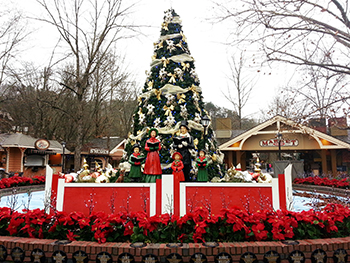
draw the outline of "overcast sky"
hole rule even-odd
[[[190,51],[195,60],[195,66],[200,80],[205,102],[211,101],[216,105],[234,109],[221,93],[227,90],[228,82],[225,75],[229,73],[228,56],[234,52],[239,52],[233,47],[229,47],[224,44],[228,41],[230,33],[235,26],[232,21],[213,25],[209,19],[213,17],[217,10],[210,0],[179,0],[173,1],[165,0],[141,0],[133,9],[130,19],[137,25],[145,25],[142,31],[144,34],[135,39],[123,43],[120,53],[124,53],[130,68],[134,73],[138,82],[143,86],[146,77],[144,72],[150,69],[151,56],[153,55],[153,43],[159,39],[164,12],[171,7],[178,13],[181,18],[184,33],[187,38]],[[243,115],[254,117],[260,116],[260,110],[266,108],[279,87],[289,80],[290,74],[285,67],[277,66],[273,68],[255,68],[249,71],[249,75],[256,83],[249,102],[243,110]],[[57,38],[55,29],[51,27],[31,21],[29,26],[35,30],[27,42],[29,47],[21,59],[36,61],[38,65],[47,66],[48,57]],[[41,16],[40,6],[34,0],[10,0],[25,13],[31,16]],[[255,51],[249,51],[248,56]]]

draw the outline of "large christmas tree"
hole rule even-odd
[[[147,78],[141,95],[138,99],[139,104],[133,116],[133,123],[132,132],[129,136],[122,161],[126,161],[132,152],[132,147],[136,142],[140,143],[143,149],[148,136],[149,129],[153,127],[158,129],[159,133],[157,138],[161,140],[162,148],[159,153],[162,166],[163,173],[168,174],[172,172],[170,168],[172,161],[171,156],[173,152],[171,148],[172,140],[174,136],[179,133],[180,122],[186,120],[190,129],[190,133],[193,137],[196,150],[205,149],[210,160],[208,167],[209,178],[223,175],[223,156],[218,149],[212,128],[209,126],[204,134],[204,127],[201,123],[202,118],[207,115],[204,105],[199,79],[195,69],[193,57],[190,54],[186,38],[182,30],[180,17],[171,9],[165,12],[164,21],[162,24],[160,39],[154,45],[154,53],[152,57],[151,68],[147,74]],[[191,153],[194,159],[197,153],[194,149]]]

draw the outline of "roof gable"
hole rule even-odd
[[[242,150],[244,144],[247,140],[253,136],[258,135],[264,134],[269,135],[274,138],[276,137],[277,133],[281,133],[282,135],[293,134],[300,134],[307,135],[314,139],[317,143],[320,149],[350,149],[350,144],[347,143],[332,136],[300,124],[281,116],[278,115],[268,120],[237,136],[229,141],[225,143],[220,146],[220,150]]]

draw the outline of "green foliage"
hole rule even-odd
[[[147,154],[144,150],[145,143],[148,138],[148,134],[144,130],[154,127],[159,127],[171,130],[171,132],[160,132],[157,137],[161,140],[162,148],[159,153],[161,164],[170,165],[172,161],[170,151],[174,136],[177,136],[174,130],[177,124],[184,120],[195,121],[200,128],[201,126],[200,121],[207,113],[204,107],[203,97],[199,86],[200,82],[195,70],[195,65],[189,51],[186,39],[182,31],[182,27],[179,23],[179,19],[175,11],[171,9],[165,12],[164,22],[161,31],[161,38],[155,43],[155,47],[152,65],[142,91],[144,93],[138,98],[139,103],[138,107],[134,110],[133,121],[132,135],[137,136],[144,131],[144,135],[139,140],[144,154]],[[207,130],[207,134],[204,134],[203,129],[197,128],[191,128],[190,133],[194,140],[197,150],[206,148],[208,157],[218,153],[217,145],[211,125]],[[215,163],[210,168],[211,177],[223,175],[223,165]],[[132,146],[136,141],[129,138],[128,142],[125,149],[127,153],[122,161],[127,161],[128,156],[132,153]],[[175,119],[170,125],[168,122],[171,116]],[[171,173],[171,170],[165,168],[164,173]],[[168,89],[162,89],[166,85],[170,85]],[[177,89],[176,93],[171,91],[172,88]],[[179,55],[183,55],[182,59],[178,60]],[[157,119],[158,125],[154,125]]]

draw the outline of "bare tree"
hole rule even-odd
[[[244,107],[248,101],[252,90],[254,86],[254,79],[250,76],[245,73],[245,65],[246,61],[244,55],[244,50],[240,54],[238,61],[233,54],[231,57],[231,60],[229,61],[230,71],[230,75],[227,77],[231,85],[227,88],[227,92],[223,93],[224,97],[233,105],[235,111],[237,112],[239,124],[239,129],[243,128],[242,127],[242,121],[243,117],[242,115],[242,111]]]
[[[4,87],[3,85],[7,75],[9,64],[14,58],[16,54],[18,54],[20,45],[28,34],[26,30],[25,23],[23,16],[20,12],[12,8],[7,7],[2,5],[0,13],[0,86],[2,86],[2,90],[5,91],[6,85]]]
[[[298,122],[301,118],[302,120],[308,104],[300,103],[296,98],[296,94],[293,92],[288,92],[293,88],[282,87],[277,91],[277,95],[274,96],[272,100],[268,105],[267,112],[263,112],[262,115],[264,118],[264,120],[269,119],[274,116],[279,115]]]
[[[124,8],[121,0],[89,1],[76,0],[69,2],[62,0],[55,0],[51,1],[41,0],[37,1],[44,9],[49,17],[45,18],[38,19],[54,26],[68,49],[74,62],[73,64],[74,72],[72,76],[72,81],[69,86],[62,82],[62,86],[73,94],[77,108],[74,114],[74,120],[76,124],[77,132],[75,147],[75,157],[74,170],[80,169],[80,158],[83,141],[84,115],[84,106],[86,106],[86,98],[89,94],[92,85],[91,80],[92,76],[117,42],[126,36],[122,34],[122,30],[129,27],[124,20],[130,7]]]
[[[275,0],[260,1],[254,0],[242,0],[243,5],[230,6],[230,3],[219,4],[222,10],[220,20],[234,19],[238,26],[239,41],[246,41],[251,44],[259,46],[259,50],[264,54],[267,62],[280,62],[292,64],[298,66],[302,66],[302,70],[313,68],[313,73],[318,68],[322,69],[323,79],[317,78],[318,92],[321,83],[329,88],[340,79],[344,82],[348,80],[350,73],[350,63],[347,59],[350,55],[350,27],[348,7],[348,1],[290,0],[285,1]],[[342,89],[337,88],[330,101],[323,100],[326,104],[314,106],[314,111],[320,112],[321,108],[326,108],[341,102],[346,102],[350,97],[349,92],[341,85]],[[304,93],[305,98],[308,95]]]
[[[289,90],[290,93],[294,93],[299,105],[304,105],[304,114],[299,115],[304,117],[306,112],[309,118],[319,118],[324,119],[328,117],[334,117],[333,114],[338,111],[341,106],[341,103],[334,103],[340,98],[344,98],[349,96],[346,88],[347,84],[345,81],[346,77],[344,74],[337,74],[335,75],[331,72],[320,67],[310,67],[306,73],[302,78],[298,88],[293,88]]]

